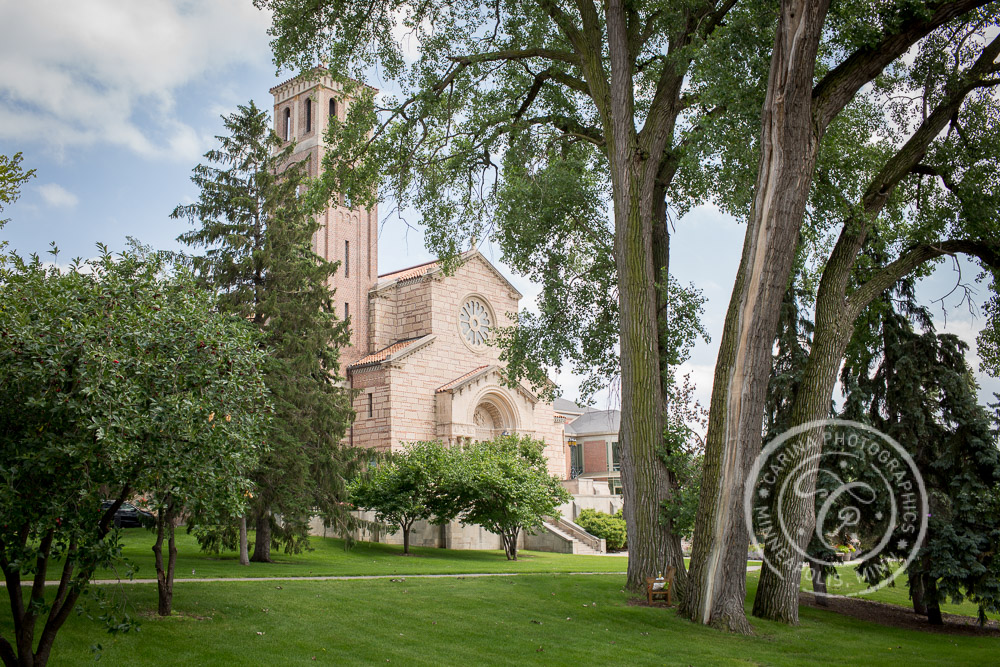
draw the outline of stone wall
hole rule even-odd
[[[387,382],[386,371],[379,367],[368,367],[352,373],[352,387],[357,393],[353,402],[356,417],[347,436],[348,443],[356,446],[387,449],[390,442],[390,425],[391,385]],[[368,414],[369,396],[371,397],[372,415]]]
[[[566,476],[566,459],[561,420],[557,420],[551,405],[540,402],[530,392],[504,388],[497,377],[480,378],[443,399],[435,390],[476,369],[499,364],[499,350],[488,346],[476,347],[467,344],[459,330],[459,309],[468,298],[474,296],[486,301],[493,312],[494,326],[510,326],[513,322],[509,315],[517,311],[519,296],[480,255],[474,254],[449,277],[440,272],[383,286],[370,292],[370,338],[373,351],[400,340],[434,334],[434,340],[412,352],[401,351],[399,360],[384,362],[385,382],[391,389],[391,400],[388,404],[390,429],[378,431],[378,446],[398,449],[402,442],[451,438],[453,434],[439,427],[442,416],[465,429],[461,435],[466,438],[473,433],[473,414],[480,401],[490,395],[508,407],[516,429],[545,440],[550,472],[561,479]],[[361,418],[368,406],[365,399],[354,402]],[[440,402],[449,400],[448,404],[443,411]],[[365,444],[374,442],[366,437]]]
[[[502,538],[476,525],[467,525],[455,522],[442,526],[429,523],[425,521],[416,521],[411,529],[410,536],[410,546],[416,547],[485,550],[503,550]],[[520,533],[517,548],[559,553],[574,553],[573,542],[548,530],[544,527],[534,534]],[[403,535],[401,529],[391,534],[384,531],[362,529],[355,533],[355,538],[361,541],[397,545],[403,545]],[[314,519],[310,525],[310,534],[318,536],[336,536],[329,533],[318,519]],[[356,512],[360,518],[374,522],[374,512]]]

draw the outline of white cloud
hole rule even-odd
[[[55,183],[39,185],[37,189],[45,202],[51,207],[64,208],[71,208],[76,206],[78,202],[77,196]]]
[[[144,156],[189,159],[199,155],[206,139],[178,118],[174,97],[181,87],[236,64],[250,62],[265,66],[269,56],[265,35],[270,16],[255,9],[249,0],[213,0],[207,3],[188,0],[88,0],[35,0],[31,2],[0,3],[0,25],[6,27],[0,45],[0,140],[36,141],[59,153],[73,147],[105,143],[123,147]]]

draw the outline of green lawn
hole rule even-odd
[[[323,581],[179,582],[175,589],[174,618],[155,617],[156,585],[103,586],[109,596],[127,596],[128,608],[142,619],[139,631],[115,637],[106,634],[95,610],[71,617],[57,639],[51,665],[74,665],[94,661],[93,644],[102,644],[101,663],[115,665],[206,665],[315,664],[369,664],[386,662],[411,665],[601,664],[734,665],[859,665],[996,664],[997,639],[948,636],[882,627],[829,612],[802,607],[800,627],[794,628],[753,619],[756,637],[736,637],[689,623],[671,610],[633,605],[623,589],[625,558],[527,552],[516,564],[506,561],[502,552],[416,549],[413,557],[400,556],[401,547],[363,543],[346,552],[339,540],[316,538],[311,551],[297,555],[278,554],[279,564],[240,567],[232,554],[221,557],[201,554],[191,537],[180,535],[179,577],[287,576],[392,574],[398,579]],[[131,529],[125,533],[125,553],[139,565],[138,577],[153,576],[149,532]],[[418,579],[407,574],[545,572],[516,577]],[[871,595],[886,602],[906,602],[904,586]],[[9,636],[11,625],[8,605],[0,603],[0,633]],[[610,571],[618,574],[566,576],[569,571]],[[748,598],[751,602],[758,574],[748,574]]]
[[[206,665],[307,664],[506,665],[510,664],[599,665],[861,665],[996,664],[997,639],[957,637],[886,628],[827,612],[803,608],[801,625],[795,628],[754,620],[755,638],[732,636],[682,620],[671,610],[628,605],[621,575],[572,576],[551,574],[516,577],[391,580],[179,583],[174,603],[179,616],[162,620],[147,617],[155,605],[155,585],[125,586],[130,606],[145,617],[140,631],[115,638],[103,633],[99,622],[74,614],[56,641],[51,665],[76,665],[92,661],[91,644],[102,643],[102,665]],[[0,632],[10,632],[9,612],[0,605]]]
[[[402,547],[363,542],[346,551],[340,539],[316,537],[310,539],[311,550],[295,555],[272,550],[273,565],[252,563],[248,566],[240,566],[235,551],[216,555],[202,553],[193,537],[179,529],[177,535],[178,551],[176,578],[299,576],[395,575],[418,574],[596,572],[625,572],[628,560],[623,557],[599,556],[582,556],[531,551],[521,551],[516,562],[508,561],[502,550],[492,551],[451,550],[411,547],[412,556],[402,556]],[[137,566],[136,578],[156,578],[151,547],[154,541],[154,535],[144,529],[125,529],[123,533],[124,555]],[[114,572],[99,572],[97,578],[115,578]]]

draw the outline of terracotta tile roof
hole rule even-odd
[[[420,277],[439,267],[436,260],[378,276],[379,280],[392,281],[396,281],[400,282]]]
[[[436,393],[443,392],[453,388],[470,378],[490,367],[488,364],[477,368],[461,376],[438,388],[437,387]]]
[[[362,366],[378,364],[384,361],[395,353],[408,347],[423,337],[417,337],[398,341],[372,354],[366,356],[354,363],[348,366],[348,369],[354,369]]]

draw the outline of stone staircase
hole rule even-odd
[[[550,548],[545,550],[582,555],[598,555],[606,553],[606,544],[604,538],[599,538],[587,532],[578,525],[564,518],[549,517],[545,521],[544,529],[545,533],[544,538]],[[560,548],[556,549],[551,548],[553,542],[559,544]]]

